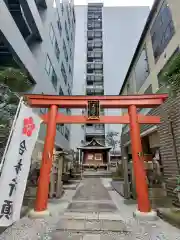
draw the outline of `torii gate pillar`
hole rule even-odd
[[[140,126],[138,120],[137,109],[135,105],[131,105],[128,109],[130,121],[130,128],[131,144],[132,152],[133,168],[135,179],[136,190],[137,196],[137,203],[138,209],[134,212],[134,216],[140,218],[145,217],[148,219],[152,219],[157,218],[157,215],[155,211],[152,211],[149,199],[148,192],[148,187],[147,183],[145,170],[144,166],[144,162],[140,132]]]
[[[44,145],[44,149],[42,158],[42,162],[40,172],[40,176],[38,182],[37,197],[36,195],[35,209],[30,212],[28,216],[35,217],[42,217],[50,215],[50,214],[47,208],[48,200],[49,189],[50,177],[52,166],[52,162],[54,145],[56,132],[56,119],[58,108],[56,105],[51,105],[49,109],[48,118],[47,129],[45,141]]]

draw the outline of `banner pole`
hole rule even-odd
[[[17,108],[16,112],[11,128],[7,143],[6,142],[6,146],[1,160],[0,165],[0,175],[1,177],[2,170],[4,163],[6,155],[6,154],[8,150],[12,135],[13,134],[15,125],[20,111],[21,105],[23,101],[23,97],[21,97]]]

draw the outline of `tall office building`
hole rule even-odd
[[[99,3],[93,4],[88,4],[87,15],[87,48],[86,71],[86,77],[85,81],[86,89],[86,96],[93,96],[104,95],[104,89],[103,66],[103,48],[102,25],[102,10],[103,4]],[[103,144],[105,143],[105,128],[104,124],[87,124],[83,127],[85,127],[85,136],[84,138],[85,142],[90,142],[94,137],[99,142]],[[103,114],[103,110],[101,110],[101,114]]]
[[[73,95],[115,95],[119,94],[119,86],[121,85],[134,52],[150,10],[149,7],[111,7],[104,5],[101,3],[90,3],[86,5],[79,5],[75,6],[76,20],[75,47],[74,74]],[[93,138],[95,138],[104,144],[105,137],[105,133],[110,130],[121,132],[121,125],[111,125],[105,126],[102,124],[88,124],[84,125],[73,125],[72,128],[71,148],[76,148],[86,142],[88,142]],[[121,114],[121,110],[113,109],[114,110],[102,112],[101,114],[117,115]],[[78,109],[73,111],[73,114],[82,114],[82,111]],[[87,113],[83,110],[83,115]]]
[[[67,0],[60,1],[56,0],[28,0],[24,1],[16,0],[0,0],[0,67],[12,67],[24,69],[28,72],[30,89],[29,92],[34,93],[40,93],[54,95],[71,95],[73,83],[74,47],[75,35],[75,20],[74,5],[73,1]],[[55,143],[56,147],[64,149],[69,149],[70,135],[70,126],[66,125],[57,126],[57,131]],[[39,137],[39,150],[41,151],[45,134],[45,127],[42,126]],[[40,111],[44,113],[48,109],[41,109]],[[70,110],[66,109],[67,114],[70,114]]]

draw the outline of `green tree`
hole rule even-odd
[[[8,86],[12,92],[19,92],[17,93],[25,92],[31,88],[32,87],[32,83],[29,81],[30,77],[28,73],[20,69],[12,67],[0,67],[0,84],[4,84]]]
[[[178,53],[170,62],[167,67],[165,72],[162,73],[160,79],[160,85],[166,88],[170,96],[172,97],[176,96],[180,89],[180,54]]]
[[[105,139],[107,144],[112,147],[113,152],[115,152],[116,147],[120,145],[120,140],[118,140],[119,136],[119,133],[115,131],[110,131],[106,134],[106,138]]]
[[[19,101],[19,94],[25,92],[31,88],[32,84],[29,80],[30,77],[28,73],[17,68],[11,67],[0,67],[0,162],[4,151],[7,141],[11,128],[15,114],[16,114],[17,108]]]

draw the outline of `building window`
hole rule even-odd
[[[72,12],[71,5],[69,5],[69,10],[71,14]]]
[[[73,35],[71,31],[71,41],[73,41]]]
[[[55,40],[55,54],[59,62],[60,56],[60,51],[58,45],[57,40]]]
[[[102,160],[102,153],[96,153],[95,156],[95,160]]]
[[[71,47],[69,48],[70,52],[70,57],[72,60],[72,52]]]
[[[87,64],[87,69],[103,69],[103,64],[101,63],[94,63],[96,64],[90,63],[92,64]]]
[[[47,54],[46,60],[45,69],[48,75],[50,75],[52,67],[52,65],[48,55]]]
[[[103,69],[103,64],[96,63],[95,65],[94,63],[94,68],[97,69]]]
[[[66,126],[65,131],[65,137],[68,141],[69,139],[70,132],[68,128]]]
[[[52,24],[50,26],[50,39],[53,46],[54,46],[55,54],[59,62],[60,55],[60,52],[57,41],[55,35],[54,30]]]
[[[60,125],[58,124],[56,124],[56,130],[60,132]]]
[[[46,63],[45,67],[47,74],[51,77],[51,81],[56,91],[57,89],[57,76],[55,72],[49,57],[48,54],[46,58]]]
[[[67,77],[65,69],[63,62],[62,61],[61,67],[61,71],[65,84],[67,84]]]
[[[45,114],[48,113],[48,108],[40,108],[40,112],[41,114]]]
[[[96,69],[94,71],[95,74],[103,74],[103,70],[101,69],[102,70]]]
[[[64,134],[64,125],[62,124],[57,124],[56,128],[63,136]]]
[[[65,20],[65,29],[67,41],[69,42],[69,36],[68,31],[67,22]]]
[[[103,86],[103,76],[95,76],[95,80],[94,78],[96,84],[99,85],[101,85],[102,84]]]
[[[63,136],[64,134],[64,125],[61,125],[61,132]]]
[[[54,46],[55,39],[55,35],[54,30],[52,24],[50,24],[50,32],[49,33],[51,42]]]
[[[63,16],[64,11],[64,7],[62,1],[61,4],[61,10]]]
[[[100,31],[95,31],[94,34],[95,37],[101,38],[102,36],[102,32]]]
[[[51,81],[55,89],[56,91],[57,89],[57,76],[53,68],[52,70]]]
[[[97,22],[91,21],[89,19],[88,24],[88,29],[90,30],[94,29],[98,29],[98,30],[102,29],[102,23],[101,22]]]
[[[94,57],[98,59],[102,59],[103,57],[103,56],[102,52],[94,52]]]
[[[95,41],[94,44],[94,48],[102,48],[102,41]]]
[[[71,109],[67,108],[66,110],[66,114],[69,115],[71,115]]]
[[[72,30],[74,33],[74,22],[72,18]]]
[[[101,50],[100,52],[92,51],[88,51],[88,56],[87,57],[89,58],[93,58],[93,60],[99,59],[101,62],[103,57]]]
[[[96,5],[92,6],[88,5],[88,12],[93,12],[91,13],[102,11],[102,6],[96,6],[98,5],[94,6]]]
[[[62,33],[62,29],[61,22],[58,14],[58,17],[57,24],[60,35],[61,38]]]
[[[75,24],[76,22],[75,13],[74,8],[74,6],[72,10],[73,12],[73,18]]]
[[[150,32],[151,36],[153,49],[155,61],[157,61],[165,49],[172,38],[175,32],[171,11],[166,1],[165,0],[154,23],[152,27]]]
[[[98,39],[100,39],[101,41],[102,37],[102,31],[98,30],[96,30],[92,29],[94,30],[90,30],[87,32],[87,36],[89,40]]]
[[[103,81],[103,76],[95,76],[95,81]]]
[[[71,89],[69,85],[68,86],[68,95],[71,95]]]
[[[96,81],[95,76],[96,75],[91,74],[87,74],[86,79],[87,82],[91,82],[93,85],[93,80],[95,82]]]
[[[95,50],[100,51],[98,52],[102,51],[102,48],[101,47],[95,47]]]
[[[127,87],[127,95],[131,93],[131,87],[129,81],[128,81],[126,85]]]
[[[66,8],[68,21],[69,26],[69,30],[71,26],[70,19],[68,5]]]
[[[63,96],[64,94],[62,89],[60,85],[59,90],[59,96]]]
[[[66,45],[64,39],[63,42],[63,46],[64,55],[65,57],[67,63],[68,61],[68,55]]]
[[[142,51],[135,67],[135,71],[136,85],[136,91],[138,92],[145,81],[149,74],[149,68],[147,56],[146,47],[144,47]]]
[[[69,66],[69,75],[73,76],[72,75],[72,72],[70,64]]]

